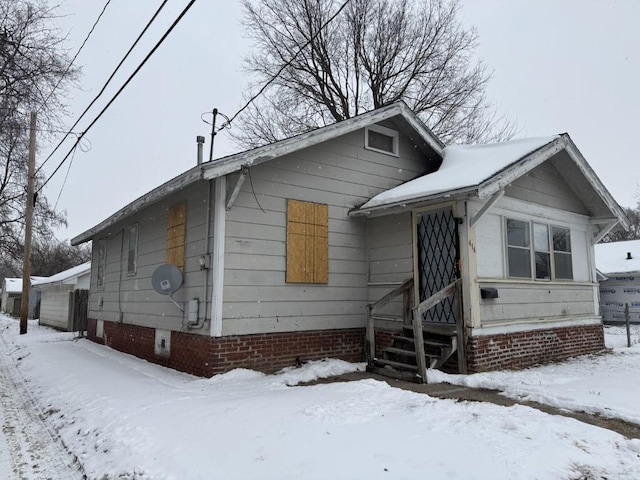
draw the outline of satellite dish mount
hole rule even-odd
[[[163,264],[156,268],[153,273],[151,281],[153,289],[158,293],[162,295],[167,295],[169,299],[180,311],[184,312],[184,306],[177,302],[172,295],[181,287],[183,280],[182,274],[178,267],[172,264]]]

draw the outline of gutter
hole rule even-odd
[[[388,210],[402,210],[410,207],[414,207],[423,204],[431,204],[455,200],[462,200],[477,196],[478,185],[459,189],[432,194],[401,201],[370,207],[365,209],[355,208],[350,210],[347,214],[351,217],[386,215],[392,213]]]

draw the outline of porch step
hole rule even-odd
[[[366,370],[371,373],[375,373],[383,376],[400,380],[416,383],[423,383],[421,377],[415,372],[404,371],[398,370],[388,367],[382,367],[374,365],[367,365]]]
[[[426,346],[439,347],[447,347],[451,345],[451,341],[442,340],[436,339],[424,339],[423,342]],[[391,337],[394,341],[397,340],[400,342],[405,342],[413,344],[415,343],[415,338],[411,337],[395,335]]]
[[[388,347],[384,348],[383,352],[387,352],[391,353],[395,355],[400,355],[410,357],[416,357],[416,353],[415,350],[408,350],[400,348],[392,347]]]
[[[375,365],[380,366],[388,366],[398,370],[406,370],[418,373],[417,372],[417,366],[415,365],[408,364],[397,361],[381,358],[375,358],[373,361]]]
[[[403,316],[399,315],[383,314],[377,314],[377,313],[372,315],[374,319],[382,320],[401,321],[403,320]]]

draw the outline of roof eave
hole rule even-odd
[[[387,120],[399,115],[403,117],[411,127],[419,133],[421,137],[440,157],[443,153],[444,145],[419,119],[404,102],[397,102],[376,110],[314,130],[258,148],[240,153],[218,160],[204,164],[204,171],[203,178],[209,180],[232,173],[239,170],[243,167],[249,167],[292,153],[301,149],[311,147],[345,134],[364,128],[369,125]]]
[[[396,116],[401,115],[407,122],[438,155],[443,156],[444,145],[421,121],[404,102],[400,101],[381,108],[308,132],[271,144],[200,165],[189,170],[133,201],[97,225],[73,238],[71,244],[76,245],[89,241],[102,231],[147,205],[157,201],[174,192],[179,190],[200,179],[209,180],[229,174],[246,167],[259,164],[273,159],[320,143]]]
[[[349,211],[349,216],[352,217],[385,215],[393,213],[393,210],[403,210],[409,207],[414,207],[423,204],[432,204],[440,202],[444,203],[450,201],[454,201],[469,198],[477,195],[478,186],[474,185],[458,189],[441,192],[434,194],[421,196],[406,200],[365,208],[355,208]]]
[[[563,134],[567,145],[567,151],[571,156],[582,173],[592,186],[605,205],[617,219],[619,224],[627,231],[630,227],[630,222],[621,206],[617,202],[595,173],[575,144],[567,134]]]
[[[498,191],[503,189],[522,176],[547,160],[551,157],[565,148],[566,143],[562,135],[556,139],[546,144],[523,157],[480,183],[478,190],[478,196],[482,199],[489,197]]]
[[[130,203],[97,225],[71,239],[71,245],[75,246],[90,240],[99,233],[121,220],[132,214],[144,206],[157,201],[201,179],[203,175],[202,170],[202,166],[198,165],[154,189]]]

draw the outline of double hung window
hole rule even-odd
[[[506,218],[506,227],[507,268],[509,277],[526,278],[540,280],[573,280],[572,260],[570,230],[566,228],[548,225],[540,223],[511,219]]]

